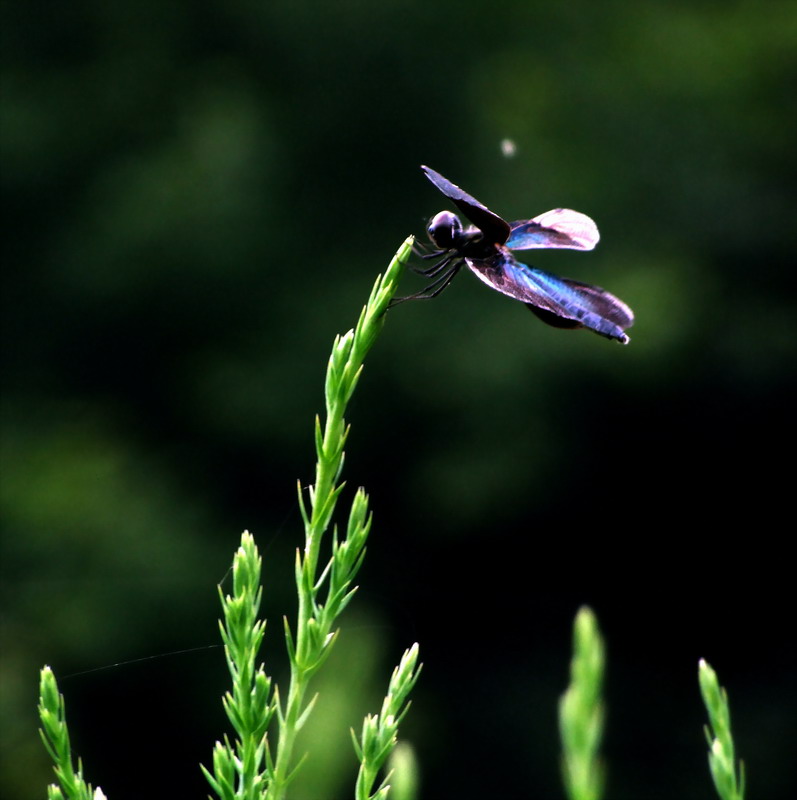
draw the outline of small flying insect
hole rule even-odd
[[[481,280],[492,288],[522,302],[545,323],[558,328],[587,328],[607,338],[626,344],[631,340],[624,331],[633,325],[634,314],[626,304],[600,287],[557,276],[517,261],[510,250],[551,249],[592,250],[599,241],[598,227],[589,216],[567,209],[553,209],[534,218],[509,223],[457,186],[429,167],[421,166],[425,175],[448,199],[452,201],[472,224],[465,228],[456,214],[443,210],[432,218],[427,227],[428,236],[437,249],[422,255],[423,259],[439,259],[430,267],[415,271],[434,281],[425,289],[396,301],[434,298],[448,286],[464,264]]]

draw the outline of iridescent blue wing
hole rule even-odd
[[[511,232],[505,244],[508,248],[517,250],[539,248],[562,248],[584,250],[591,250],[596,246],[600,237],[596,224],[590,217],[569,209],[553,209],[530,220],[511,222],[510,226]]]
[[[470,222],[480,229],[490,243],[503,244],[510,235],[510,227],[508,223],[459,187],[455,185],[431,168],[423,166],[421,168],[429,180],[449,199],[455,204]]]
[[[626,344],[631,340],[623,331],[632,326],[634,319],[633,312],[625,303],[599,287],[560,277],[518,262],[506,251],[484,260],[465,259],[468,267],[484,282],[492,288],[524,303],[543,321],[556,327],[570,328],[585,327],[603,336]]]

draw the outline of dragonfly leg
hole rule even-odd
[[[409,300],[413,300],[432,299],[441,293],[451,282],[461,268],[463,261],[458,261],[428,286],[416,293],[404,297],[393,299],[388,307],[392,307],[402,302]]]
[[[449,266],[456,255],[447,255],[435,264],[424,269],[419,267],[411,267],[412,271],[425,277],[431,278],[435,277],[445,270]],[[442,251],[429,255],[438,256],[443,254],[447,251]]]
[[[412,246],[412,250],[413,254],[423,258],[430,258],[430,248],[426,243],[422,242],[416,240]]]

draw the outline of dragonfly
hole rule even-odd
[[[441,211],[432,218],[427,226],[427,233],[435,249],[422,254],[422,258],[437,260],[432,266],[414,271],[434,281],[421,291],[395,301],[434,298],[446,289],[464,265],[491,288],[524,303],[539,319],[553,327],[571,329],[584,328],[626,345],[631,339],[624,331],[634,323],[634,314],[625,303],[600,287],[555,275],[519,262],[511,250],[556,249],[593,250],[600,238],[596,224],[590,217],[569,209],[553,209],[531,219],[507,222],[469,194],[429,167],[422,166],[423,173],[461,212],[471,224],[464,228],[460,218],[449,211]]]

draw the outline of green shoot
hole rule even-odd
[[[703,701],[709,714],[709,725],[705,726],[705,732],[709,747],[708,757],[710,770],[716,790],[721,800],[743,800],[745,785],[744,765],[741,761],[737,770],[735,760],[735,751],[730,722],[730,712],[727,694],[724,688],[720,687],[716,673],[706,661],[701,659],[699,663],[699,683]]]
[[[598,756],[603,731],[604,711],[601,694],[605,659],[603,642],[593,613],[588,607],[582,607],[577,614],[574,625],[573,648],[570,685],[561,698],[559,708],[560,730],[563,748],[562,763],[563,778],[569,800],[600,800],[603,794],[604,770]]]
[[[212,788],[222,800],[254,800],[265,796],[271,766],[267,729],[276,710],[276,704],[271,692],[271,680],[265,673],[262,664],[255,668],[255,660],[264,635],[265,623],[257,618],[262,595],[260,580],[262,562],[251,535],[244,531],[240,547],[233,561],[233,595],[225,597],[219,589],[225,623],[220,625],[225,654],[232,681],[232,691],[225,694],[222,704],[237,735],[234,748],[226,738],[224,745],[217,741],[213,754],[213,774],[201,767]]]
[[[344,415],[362,371],[364,359],[382,328],[389,303],[395,293],[402,268],[411,253],[412,239],[406,240],[383,276],[378,278],[355,328],[335,339],[326,374],[325,389],[326,418],[315,420],[316,468],[314,485],[297,493],[305,531],[304,548],[296,553],[295,576],[298,595],[298,612],[294,629],[286,619],[284,625],[290,668],[288,691],[283,697],[260,666],[255,670],[255,659],[263,637],[264,625],[256,620],[260,603],[260,558],[249,533],[245,533],[234,563],[233,597],[222,597],[225,623],[221,630],[233,686],[224,699],[225,709],[237,735],[235,744],[216,742],[213,758],[213,774],[202,768],[213,790],[223,800],[282,800],[301,763],[293,763],[296,738],[311,713],[316,698],[307,699],[310,681],[329,655],[338,633],[335,623],[355,592],[353,581],[363,561],[371,521],[366,494],[361,487],[355,492],[343,538],[333,528],[330,559],[319,569],[322,541],[329,528],[344,484],[340,480],[348,431]],[[410,687],[405,668],[399,685],[390,688],[403,702]],[[276,746],[272,747],[267,731],[273,716],[277,722]],[[417,647],[411,650],[413,666],[417,655]]]
[[[42,726],[40,733],[43,742],[54,763],[54,770],[60,786],[53,784],[48,786],[48,800],[103,800],[104,796],[100,787],[93,791],[91,785],[86,783],[82,776],[83,768],[79,758],[76,771],[73,765],[69,736],[65,719],[65,705],[63,697],[58,691],[56,679],[50,667],[46,666],[40,671],[40,698],[38,710]]]
[[[352,735],[355,750],[361,763],[356,784],[355,795],[356,800],[385,800],[390,789],[389,781],[391,774],[387,775],[377,790],[372,795],[371,790],[379,772],[396,747],[398,726],[409,706],[406,702],[409,693],[417,680],[421,666],[417,664],[418,648],[417,643],[405,652],[398,667],[394,668],[379,716],[368,714],[364,721],[361,736],[358,740],[353,730]],[[402,780],[405,786],[410,777],[402,775]],[[404,789],[405,795],[412,789]]]

